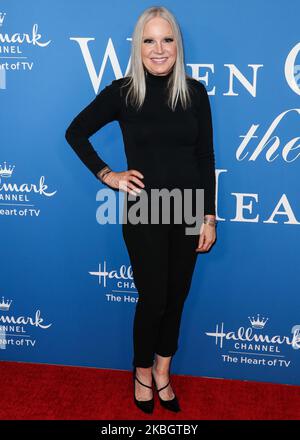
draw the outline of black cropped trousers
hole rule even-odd
[[[199,233],[194,235],[186,235],[185,230],[186,225],[183,221],[180,225],[172,221],[168,224],[133,224],[129,223],[121,225],[123,236],[131,263],[134,282],[138,292],[138,300],[136,304],[133,327],[133,366],[146,368],[152,366],[155,353],[161,356],[173,356],[177,350],[181,319],[185,300],[188,295],[197,256],[196,248],[199,240]]]

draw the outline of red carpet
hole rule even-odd
[[[144,415],[134,404],[132,396],[133,388],[132,373],[128,371],[29,363],[0,361],[1,393],[0,420],[13,420],[21,419],[32,420],[81,420],[85,419],[94,420],[235,420],[300,420],[300,386],[295,386],[221,379],[200,378],[181,375],[172,375],[173,388],[178,395],[182,409],[180,413],[174,414],[160,407],[157,395],[155,393],[155,408],[152,415]]]

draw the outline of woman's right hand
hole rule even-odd
[[[117,172],[111,171],[103,176],[102,181],[109,186],[115,189],[119,189],[134,195],[141,192],[141,189],[138,187],[144,188],[145,186],[139,178],[145,178],[138,170],[132,169],[127,171],[121,172]]]

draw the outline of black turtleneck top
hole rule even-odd
[[[174,112],[167,106],[167,83],[172,71],[165,75],[154,75],[145,69],[146,91],[145,100],[141,109],[137,110],[129,103],[125,104],[126,86],[121,88],[127,77],[114,80],[101,91],[90,104],[81,111],[73,120],[67,129],[65,135],[67,141],[81,160],[96,177],[100,170],[109,165],[103,161],[88,139],[105,125],[114,120],[118,121],[122,132],[128,169],[135,169],[141,172],[143,176],[144,190],[152,188],[204,188],[204,214],[215,214],[215,160],[214,156],[212,123],[210,105],[206,89],[203,84],[187,75],[187,83],[191,92],[191,106],[183,110],[179,98]]]

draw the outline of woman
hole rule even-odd
[[[134,280],[139,297],[136,307],[133,329],[134,357],[133,361],[134,401],[142,411],[153,412],[154,402],[151,383],[153,378],[161,405],[172,411],[180,411],[179,401],[170,384],[170,365],[172,357],[177,350],[180,324],[184,302],[188,294],[198,251],[208,251],[216,239],[215,224],[215,168],[210,105],[205,87],[185,73],[182,41],[179,27],[173,15],[165,7],[152,7],[145,10],[138,19],[133,35],[130,70],[126,77],[116,80],[102,90],[97,96],[72,122],[66,132],[67,141],[92,173],[110,188],[121,190],[128,194],[138,195],[143,191],[148,194],[152,188],[204,189],[204,220],[198,233],[189,235],[185,233],[186,222],[175,223],[173,219],[168,223],[130,223],[122,223],[122,230],[132,267]],[[129,170],[121,172],[113,171],[98,155],[89,141],[89,137],[106,124],[117,119],[121,127]],[[173,204],[170,213],[174,214]],[[128,202],[129,209],[133,203]]]

